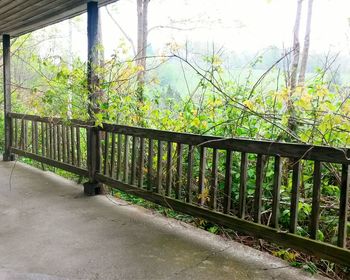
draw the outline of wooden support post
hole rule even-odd
[[[98,24],[99,18],[98,1],[89,1],[87,4],[87,15],[88,21],[87,25],[88,45],[88,54],[87,75],[89,99],[89,103],[88,110],[90,118],[93,122],[95,119],[95,115],[98,111],[97,99],[99,94],[99,81],[98,76],[95,70],[98,64]],[[96,176],[100,169],[100,137],[98,128],[92,127],[87,130],[87,163],[89,174],[89,181],[84,184],[84,194],[91,195],[99,194],[101,190],[101,184],[97,183]]]
[[[11,75],[10,64],[11,60],[10,47],[10,36],[4,33],[3,38],[3,67],[4,101],[4,114],[5,136],[5,150],[3,156],[3,161],[9,161],[14,160],[14,155],[11,154],[12,138],[12,120],[7,116],[11,111]]]

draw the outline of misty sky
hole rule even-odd
[[[155,50],[160,49],[167,43],[175,41],[181,44],[187,40],[191,41],[215,43],[219,48],[224,45],[225,49],[239,52],[244,51],[257,51],[271,46],[284,47],[291,47],[292,34],[297,0],[164,0],[151,0],[149,7],[149,28],[161,25],[169,26],[171,22],[179,22],[174,25],[183,29],[191,29],[183,31],[160,28],[153,29],[149,35],[149,42]],[[314,0],[314,9],[311,40],[311,52],[324,53],[328,51],[341,51],[343,55],[350,55],[350,0]],[[107,7],[113,16],[136,43],[136,0],[121,0]],[[103,7],[101,13],[103,32],[103,39],[107,57],[111,53],[123,36]],[[73,33],[73,46],[74,52],[84,57],[86,53],[86,16],[82,15],[75,25]],[[68,23],[64,22],[54,26],[64,38],[67,33]],[[306,12],[307,4],[306,0],[303,6],[304,16]],[[304,31],[302,27],[300,37],[302,42]]]

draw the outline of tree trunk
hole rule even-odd
[[[69,39],[68,40],[69,44],[68,57],[68,67],[70,71],[73,69],[73,48],[72,44],[73,38],[73,26],[72,19],[70,19],[68,20],[68,24],[69,32],[68,30],[69,35]],[[68,92],[68,98],[67,115],[68,119],[72,119],[72,93],[70,89]],[[71,78],[69,81],[70,84],[72,84]]]
[[[148,24],[148,4],[150,0],[137,0],[137,15],[138,19],[137,32],[137,57],[136,55],[137,64],[140,68],[137,77],[137,90],[138,98],[141,104],[143,103],[144,99],[144,93],[143,95],[144,90],[145,78],[146,66],[147,46]]]
[[[313,4],[313,0],[309,0],[308,3],[307,17],[306,30],[304,40],[304,47],[301,61],[300,68],[298,83],[301,86],[303,86],[305,81],[305,77],[307,64],[309,52],[310,42],[311,24],[312,14]]]
[[[299,63],[300,53],[300,49],[299,34],[301,17],[302,5],[303,0],[298,0],[297,4],[297,8],[294,27],[293,34],[293,43],[292,62],[290,76],[290,90],[289,97],[287,103],[287,111],[289,115],[288,126],[288,130],[292,133],[296,131],[297,126],[296,125],[295,115],[293,102],[292,98],[295,92],[296,87],[297,83],[297,75]],[[289,141],[292,139],[287,139],[285,140]]]

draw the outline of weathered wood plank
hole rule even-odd
[[[10,149],[12,145],[13,147],[12,140],[12,125],[11,118],[8,114],[12,111],[11,96],[11,48],[10,35],[6,34],[2,34],[3,46],[3,86],[4,98],[3,102],[4,108],[4,137],[5,151],[3,156],[3,160],[7,161],[11,161]]]
[[[52,159],[53,159],[53,140],[52,127],[52,123],[49,123],[48,125],[49,141],[49,158]]]
[[[167,154],[166,173],[166,195],[169,196],[171,195],[172,186],[173,176],[172,170],[173,162],[173,157],[172,159],[173,151],[173,144],[172,142],[168,142],[167,145]]]
[[[318,161],[315,161],[314,164],[313,184],[312,205],[310,224],[310,238],[315,239],[317,239],[317,234],[319,227],[319,221],[320,205],[321,183],[321,173],[322,163]]]
[[[147,188],[148,190],[152,190],[153,188],[153,183],[152,185],[153,177],[153,166],[154,150],[153,139],[149,139],[148,152],[148,165],[147,182]]]
[[[109,144],[109,133],[107,132],[105,132],[104,143],[103,161],[103,174],[106,175],[107,175],[108,165],[108,160]]]
[[[231,206],[232,185],[232,163],[233,155],[231,150],[227,150],[226,153],[225,175],[224,195],[223,208],[223,212],[226,214],[230,212]]]
[[[338,241],[337,243],[339,247],[345,248],[346,246],[347,233],[348,215],[348,210],[349,196],[350,186],[349,188],[350,178],[349,165],[342,165],[341,179],[340,194],[339,213],[338,234]]]
[[[137,137],[133,137],[132,140],[132,152],[131,169],[131,185],[136,185],[136,176],[137,158],[137,149],[138,139]]]
[[[80,127],[76,126],[76,140],[77,156],[77,166],[80,167],[81,165],[81,148],[80,131]]]
[[[124,181],[124,182],[128,183],[129,173],[129,149],[130,139],[129,135],[125,135],[124,144],[124,164],[123,168],[124,174],[123,173]]]
[[[7,114],[9,117],[14,118],[21,120],[33,121],[46,123],[65,124],[67,123],[67,121],[61,118],[47,117],[42,117],[34,115],[15,113],[12,112]],[[73,119],[68,122],[72,125],[81,127],[86,128],[90,128],[94,126],[94,122],[92,122]]]
[[[109,172],[109,176],[113,178],[114,178],[115,170],[115,155],[116,151],[115,146],[116,138],[116,134],[114,133],[112,133],[111,146],[111,163]]]
[[[258,154],[257,156],[256,169],[256,185],[254,199],[254,221],[260,224],[261,222],[262,203],[263,189],[263,184],[264,164],[264,158],[262,154]]]
[[[81,176],[87,177],[89,172],[85,169],[79,168],[75,166],[69,164],[56,161],[52,159],[21,150],[20,149],[12,148],[13,153],[17,154],[17,155],[29,158],[51,166],[56,167],[69,172],[74,173]]]
[[[194,152],[194,147],[191,145],[189,145],[188,148],[187,167],[187,176],[186,195],[186,202],[191,203],[193,198],[192,196],[193,186],[193,170]]]
[[[163,165],[162,167],[163,149],[163,143],[162,141],[158,141],[157,161],[157,174],[156,191],[158,193],[162,193],[162,171]]]
[[[72,124],[70,127],[70,134],[71,150],[71,163],[72,165],[76,165],[75,146],[76,148],[75,137],[75,132],[74,127]]]
[[[57,144],[56,142],[57,138],[56,131],[57,133],[56,128],[56,127],[53,123],[52,125],[52,142],[53,148],[52,146],[53,152],[53,158],[54,160],[58,159],[56,158],[57,154],[56,156],[57,150]]]
[[[31,149],[32,147],[31,152],[35,154],[35,132],[34,125],[35,127],[34,123],[36,122],[32,121],[31,122]]]
[[[46,156],[45,149],[45,126],[43,122],[41,122],[41,146],[42,150],[40,151],[43,153],[41,153],[44,158]]]
[[[211,177],[210,196],[210,208],[214,210],[218,209],[217,208],[217,202],[218,182],[218,164],[219,156],[218,151],[217,149],[213,149],[213,155],[212,164]]]
[[[298,209],[299,199],[300,191],[299,193],[301,164],[300,160],[296,159],[294,159],[292,163],[293,167],[292,180],[291,203],[290,210],[290,229],[289,229],[291,233],[295,233],[297,228],[298,216]]]
[[[34,143],[35,149],[35,153],[38,154],[39,154],[39,137],[38,126],[38,122],[35,122],[34,124],[35,138]]]
[[[117,155],[117,179],[120,180],[121,176],[121,171],[122,155],[122,135],[120,134],[118,134],[118,138]]]
[[[66,146],[67,152],[66,150],[67,159],[67,163],[71,164],[71,145],[70,130],[69,126],[66,126]],[[89,147],[88,148],[89,150]]]
[[[202,146],[200,148],[200,154],[199,173],[198,191],[199,199],[199,203],[200,205],[204,205],[206,198],[204,195],[205,185],[204,186],[206,167],[206,148]]]
[[[280,190],[281,184],[282,168],[282,164],[281,157],[277,156],[276,156],[274,160],[274,178],[272,196],[272,211],[271,222],[271,226],[275,228],[279,228],[280,205]]]
[[[45,144],[44,142],[45,148],[45,153],[47,158],[49,158],[49,145],[48,130],[48,123],[45,123],[44,132],[43,132],[45,136]]]
[[[140,145],[139,162],[139,171],[138,182],[138,186],[139,188],[143,188],[144,174],[144,170],[145,152],[145,140],[144,138],[140,138]]]
[[[183,145],[180,143],[178,143],[177,146],[177,161],[176,172],[175,195],[176,199],[181,199],[182,186],[182,182],[183,156]]]
[[[13,119],[14,121],[14,142],[13,146],[16,148],[20,147],[19,146],[18,141],[18,124],[17,119]]]
[[[28,150],[28,124],[27,126],[28,122],[25,120],[24,119],[23,128],[24,135],[23,140],[23,150]]]
[[[57,160],[60,161],[61,161],[61,125],[58,125],[56,126],[57,132],[56,131],[57,136]]]
[[[67,163],[67,156],[66,151],[67,153],[67,142],[66,133],[67,129],[65,125],[62,125],[62,156],[63,162]]]
[[[247,179],[248,159],[248,154],[246,153],[241,153],[240,173],[240,179],[239,198],[239,216],[241,219],[245,219],[246,207],[247,185]]]

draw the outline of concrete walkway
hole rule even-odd
[[[301,270],[290,268],[287,263],[271,256],[234,242],[228,241],[204,231],[171,219],[167,219],[142,208],[128,205],[124,202],[103,196],[87,197],[83,195],[81,186],[48,172],[44,172],[19,163],[5,163],[0,161],[0,279],[47,279],[51,280],[62,279],[174,279],[216,279],[244,280],[249,279],[311,279]]]

